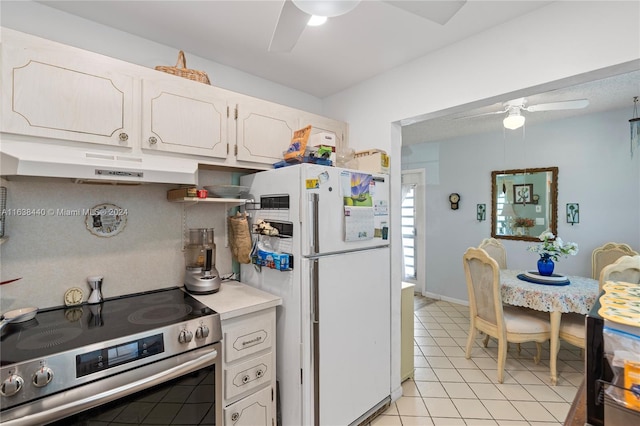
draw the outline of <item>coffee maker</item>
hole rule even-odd
[[[220,289],[221,280],[218,272],[215,267],[215,253],[214,232],[214,228],[197,228],[188,230],[188,243],[185,249],[185,257],[186,269],[184,282],[185,288],[188,292],[195,294],[211,294],[216,292]]]

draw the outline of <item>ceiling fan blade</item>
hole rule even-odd
[[[578,100],[563,101],[555,102],[538,104],[529,106],[524,108],[527,112],[549,111],[560,110],[575,109],[579,109],[587,107],[589,105],[589,101],[586,99],[580,99]]]
[[[296,44],[307,24],[311,16],[301,10],[290,0],[285,0],[268,49],[271,52],[290,52]]]
[[[464,0],[457,0],[445,1],[441,0],[427,1],[412,1],[390,0],[384,2],[442,25],[446,24],[464,5],[468,1]]]
[[[474,118],[484,116],[490,115],[503,114],[507,113],[508,110],[502,110],[498,111],[495,111],[482,113],[469,115],[462,116],[458,117],[454,117],[452,118],[453,120],[464,119]]]

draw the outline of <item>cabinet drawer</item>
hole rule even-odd
[[[271,348],[274,337],[275,329],[275,318],[272,312],[254,314],[247,317],[243,317],[242,322],[223,324],[223,335],[225,351],[225,362],[228,363],[249,355]]]
[[[273,376],[273,352],[261,356],[228,368],[224,372],[224,383],[225,399],[228,400],[244,393],[250,391],[259,387],[265,383],[269,383]]]
[[[273,409],[272,392],[271,386],[266,388],[247,397],[227,407],[223,410],[224,422],[225,426],[267,426],[272,424]]]

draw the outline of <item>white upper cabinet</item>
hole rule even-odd
[[[175,81],[163,80],[157,81],[143,80],[142,85],[142,149],[148,149],[198,155],[226,159],[229,150],[228,131],[229,113],[226,100],[221,96],[217,96],[216,90],[211,87],[202,88],[202,83],[186,81]]]
[[[132,77],[118,72],[105,65],[101,56],[77,49],[61,50],[46,43],[29,43],[25,40],[18,45],[4,39],[2,51],[2,103],[3,111],[1,125],[2,132],[129,147],[131,133],[135,127],[133,109],[134,85]]]
[[[283,152],[287,150],[292,138],[294,131],[298,129],[299,111],[288,107],[257,99],[252,99],[247,97],[236,102],[237,108],[236,130],[237,154],[237,160],[268,164],[273,164],[283,159]]]
[[[299,120],[299,128],[302,128],[308,125],[312,126],[311,134],[326,132],[333,133],[336,137],[336,151],[347,144],[346,136],[348,131],[347,123],[340,121],[305,112],[301,112]]]
[[[94,144],[92,150],[98,150],[97,144],[110,146],[105,150],[142,156],[154,151],[172,159],[178,157],[204,165],[245,169],[268,169],[281,160],[291,141],[294,131],[312,124],[312,133],[328,131],[336,134],[336,147],[345,143],[348,124],[285,106],[171,75],[102,55],[7,29],[2,28],[1,47],[1,80],[2,113],[0,128],[1,133],[34,137],[31,142],[46,144],[65,144],[69,141]]]

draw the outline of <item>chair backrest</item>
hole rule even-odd
[[[604,267],[601,272],[599,279],[599,286],[601,291],[605,281],[621,281],[631,283],[635,283],[640,285],[640,255],[634,256],[623,256],[619,258],[613,263]]]
[[[487,254],[486,250],[470,247],[465,252],[463,256],[463,262],[468,292],[470,308],[470,313],[473,318],[478,318],[489,324],[496,326],[500,334],[504,328],[504,323],[502,305],[502,301],[499,278],[499,267],[497,262]]]
[[[502,243],[498,240],[494,238],[484,238],[478,247],[479,248],[485,250],[489,256],[495,260],[498,264],[500,269],[507,269],[506,249]]]
[[[593,250],[592,255],[592,278],[598,280],[602,269],[606,266],[613,263],[622,256],[637,256],[639,253],[635,251],[627,244],[610,242]]]

